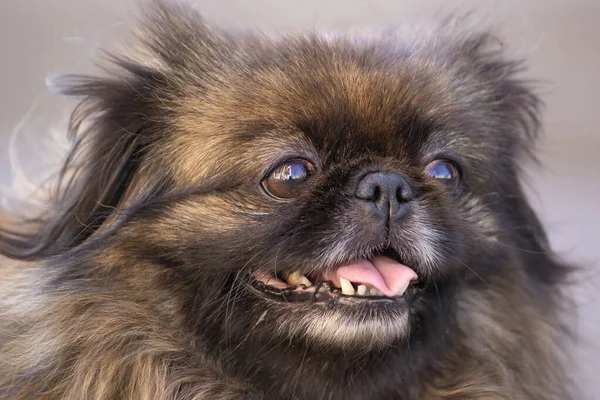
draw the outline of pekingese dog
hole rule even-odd
[[[563,348],[566,329],[561,317],[566,301],[560,290],[570,268],[555,259],[541,224],[525,198],[518,164],[530,155],[538,130],[539,100],[518,76],[522,63],[506,59],[496,39],[488,33],[460,30],[461,21],[446,20],[436,29],[364,39],[311,34],[273,38],[254,33],[218,30],[207,26],[196,12],[185,6],[155,2],[149,5],[130,51],[107,55],[104,77],[65,76],[54,83],[63,94],[81,97],[70,124],[73,146],[60,172],[47,213],[19,221],[3,220],[0,242],[0,399],[182,399],[361,399],[507,399],[564,400],[572,397]]]

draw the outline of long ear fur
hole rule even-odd
[[[155,1],[142,22],[143,28],[135,50],[141,53],[138,61],[131,57],[106,54],[111,67],[104,69],[109,77],[99,78],[76,75],[60,76],[52,82],[55,90],[62,94],[83,98],[71,117],[68,133],[73,144],[59,173],[50,205],[53,211],[18,222],[19,229],[0,226],[0,254],[17,259],[32,260],[57,254],[82,243],[132,202],[132,179],[135,179],[135,197],[160,194],[168,183],[168,177],[159,175],[165,171],[144,171],[141,164],[149,148],[167,128],[167,116],[172,110],[175,97],[181,90],[179,71],[189,71],[193,63],[194,76],[201,78],[210,65],[214,36],[192,9],[173,11],[174,6]],[[185,37],[204,38],[198,41],[196,48],[181,52],[177,51],[179,44],[186,42]],[[153,180],[143,178],[153,173]]]
[[[73,145],[59,174],[52,198],[52,207],[60,210],[25,221],[30,234],[3,231],[0,237],[0,252],[12,257],[28,259],[55,254],[82,242],[101,226],[108,216],[115,211],[133,175],[137,169],[139,161],[152,134],[150,124],[140,115],[149,115],[151,90],[147,83],[157,79],[155,72],[121,62],[131,75],[124,79],[97,79],[79,76],[62,77],[63,94],[84,97],[72,115],[69,127],[69,135]]]

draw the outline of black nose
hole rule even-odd
[[[408,210],[409,206],[408,202],[413,198],[413,193],[410,187],[404,178],[397,174],[377,172],[368,174],[362,178],[358,185],[356,193],[357,198],[363,200],[368,201],[375,213],[382,218],[391,221],[396,220],[405,214]]]

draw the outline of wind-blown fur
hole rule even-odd
[[[192,9],[155,2],[149,6],[130,53],[109,56],[105,77],[65,76],[55,82],[58,91],[82,98],[68,127],[73,143],[45,213],[29,219],[0,218],[0,399],[492,399],[566,400],[571,396],[563,350],[566,333],[561,315],[565,302],[560,289],[569,268],[555,260],[543,230],[521,189],[518,161],[529,156],[537,135],[539,101],[516,75],[522,64],[505,59],[495,38],[484,32],[461,32],[451,20],[409,39],[389,36],[376,39],[323,38],[315,34],[269,39],[258,34],[219,32],[207,26]],[[361,257],[381,245],[347,197],[355,171],[374,167],[406,173],[414,182],[418,199],[400,234],[393,232],[390,243],[429,285],[422,301],[405,311],[391,307],[376,318],[341,305],[332,309],[267,301],[248,290],[246,268],[316,271]],[[319,170],[309,191],[290,202],[279,202],[263,194],[258,183],[270,167],[286,157],[308,157]],[[422,162],[440,149],[464,163],[463,187],[452,196],[422,176]]]

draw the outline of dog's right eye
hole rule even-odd
[[[306,186],[306,183],[314,169],[313,165],[305,160],[294,159],[296,160],[290,160],[280,164],[272,170],[269,174],[261,183],[267,193],[274,197],[282,199],[291,198],[299,195]]]

